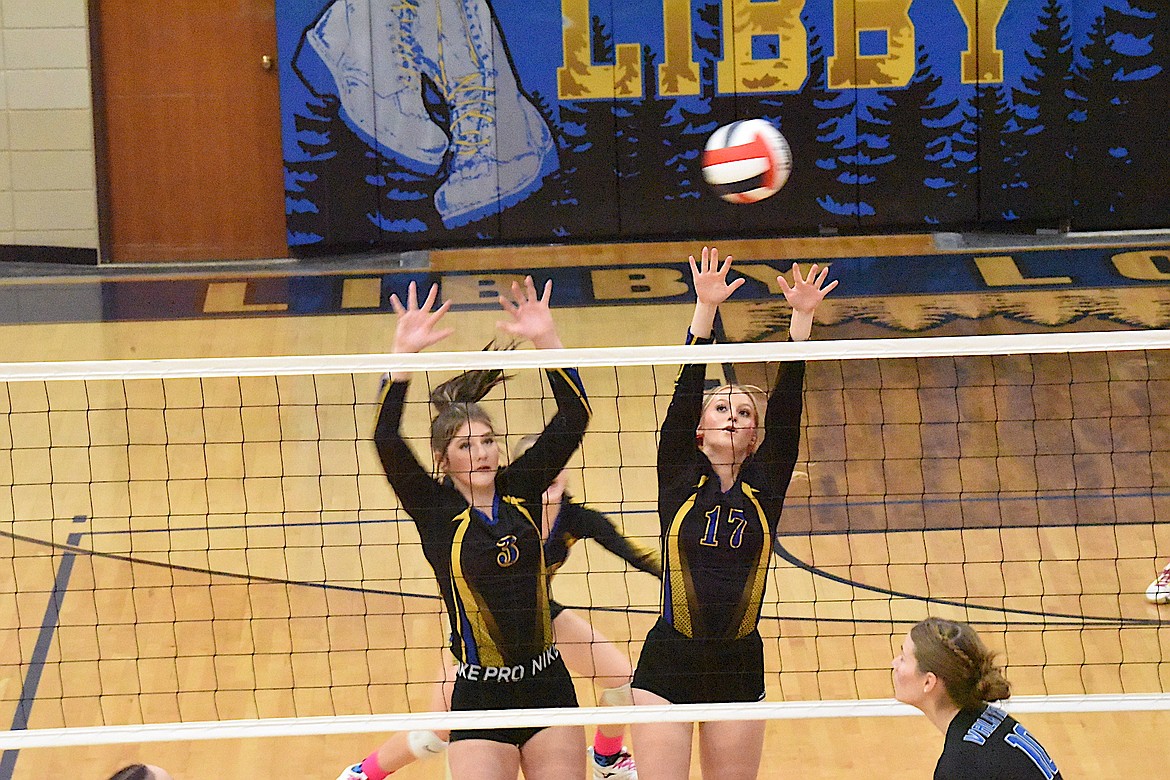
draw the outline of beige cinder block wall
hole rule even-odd
[[[96,175],[87,2],[83,0],[0,0],[0,245],[46,245],[97,249],[99,245],[96,188]]]

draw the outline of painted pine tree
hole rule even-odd
[[[1069,19],[1064,0],[1046,0],[1038,19],[1038,25],[1031,35],[1031,44],[1023,51],[1032,71],[1022,76],[1020,90],[1015,93],[1015,113],[1022,137],[1026,140],[1019,155],[1019,172],[1028,197],[1021,205],[1019,216],[1026,224],[1060,226],[1067,224],[1069,216],[1073,145],[1072,116],[1075,110],[1073,48]]]
[[[371,148],[346,126],[340,116],[340,100],[325,94],[306,106],[309,113],[296,115],[296,142],[305,159],[286,162],[286,203],[287,225],[290,247],[305,247],[320,243],[327,244],[331,252],[341,247],[363,247],[377,244],[382,234],[373,217],[378,209],[378,190],[367,180],[377,175],[377,159]]]

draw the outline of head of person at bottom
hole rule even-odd
[[[702,411],[696,437],[699,448],[713,464],[740,465],[757,449],[762,439],[762,422],[768,398],[760,388],[750,385],[726,384],[704,393]]]
[[[901,650],[893,659],[893,679],[896,700],[921,709],[942,731],[959,710],[980,708],[988,703],[1007,699],[1010,695],[1010,686],[996,662],[996,653],[988,648],[973,628],[965,623],[930,616],[916,624],[903,640]]]
[[[110,776],[109,780],[174,780],[173,776],[166,770],[158,766],[142,764],[133,764],[122,768]]]
[[[497,433],[490,415],[479,403],[491,389],[504,380],[502,372],[495,370],[467,371],[436,387],[429,397],[437,413],[431,422],[430,443],[437,468],[452,480],[457,489],[466,496],[483,493],[486,497],[494,494],[494,480],[500,467],[501,455]]]

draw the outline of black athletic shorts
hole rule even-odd
[[[570,707],[576,707],[578,703],[572,680],[558,650],[552,648],[540,657],[514,667],[486,667],[464,664],[458,666],[451,704],[452,711]],[[452,730],[449,741],[479,739],[521,746],[545,727],[528,727],[524,728],[495,728]]]
[[[554,600],[550,599],[549,602],[550,618],[550,622],[555,620],[566,608],[564,605]]]
[[[692,639],[681,634],[660,617],[647,636],[633,678],[632,687],[651,692],[675,704],[738,702],[753,702],[762,700],[765,694],[762,640],[757,630],[740,639]]]

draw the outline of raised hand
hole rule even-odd
[[[737,289],[747,281],[741,277],[728,284],[727,277],[733,258],[729,255],[720,263],[717,248],[704,247],[701,254],[701,261],[697,264],[693,255],[689,256],[689,260],[697,303],[710,306],[717,306],[723,302]]]
[[[793,263],[793,284],[789,284],[784,276],[778,276],[777,280],[786,298],[793,309],[790,325],[790,336],[793,341],[803,341],[810,338],[814,312],[825,296],[837,286],[838,281],[834,280],[826,285],[825,281],[829,270],[828,266],[822,267],[814,263],[809,270],[807,277],[802,277],[799,264]]]
[[[827,294],[837,286],[839,280],[834,280],[827,285],[825,283],[829,270],[829,266],[821,267],[815,263],[810,267],[807,277],[802,277],[799,264],[794,263],[792,268],[794,282],[790,285],[784,276],[778,276],[777,280],[787,300],[795,311],[804,312],[813,312]]]
[[[390,302],[397,315],[397,320],[392,351],[396,353],[416,353],[446,338],[454,331],[450,328],[435,329],[435,326],[451,307],[450,299],[434,309],[438,293],[438,285],[433,283],[424,302],[419,305],[416,285],[413,281],[409,284],[407,301],[405,306],[396,294],[391,295]]]
[[[509,315],[510,319],[497,322],[497,327],[514,338],[530,340],[536,348],[558,348],[562,347],[551,313],[549,304],[553,284],[551,279],[545,283],[542,294],[538,296],[532,276],[526,276],[523,286],[518,282],[513,282],[510,298],[500,294],[499,301],[502,309]]]

